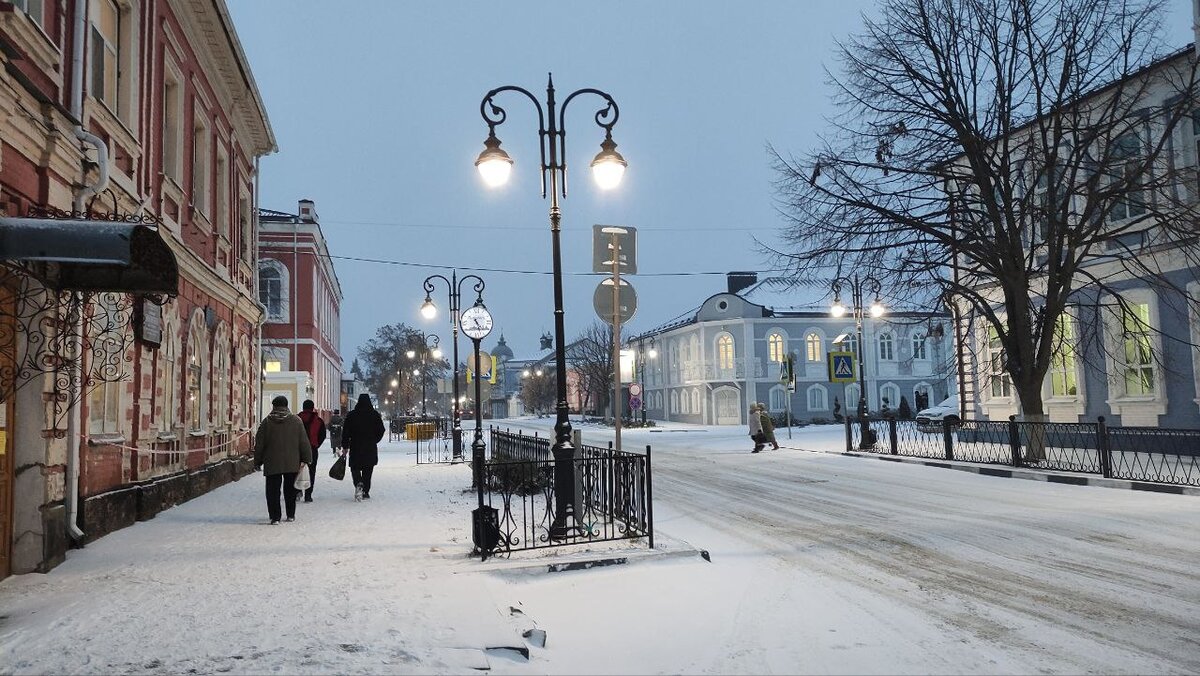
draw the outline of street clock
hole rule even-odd
[[[489,335],[493,327],[493,318],[489,311],[483,305],[475,305],[462,312],[460,320],[460,325],[464,333],[473,340],[480,340]]]

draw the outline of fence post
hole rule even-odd
[[[846,452],[851,452],[853,449],[852,429],[849,415],[843,416],[845,424],[846,448]]]
[[[945,455],[946,460],[950,461],[954,461],[953,438],[951,430],[951,424],[949,420],[946,416],[943,416],[942,423],[942,429],[944,445]]]
[[[888,416],[887,419],[889,438],[890,454],[894,455],[898,455],[898,437],[897,422],[895,416]]]
[[[1010,415],[1008,428],[1009,436],[1009,442],[1011,453],[1013,466],[1021,467],[1021,458],[1020,443],[1019,428],[1015,415]]]
[[[647,513],[648,528],[649,548],[654,549],[653,503],[652,496],[652,476],[651,445],[646,445],[646,491]]]
[[[1106,478],[1112,478],[1112,467],[1110,441],[1108,430],[1104,416],[1099,416],[1097,424],[1097,445],[1102,476]]]

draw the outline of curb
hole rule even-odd
[[[705,558],[707,552],[693,548],[667,551],[657,550],[636,551],[621,555],[601,554],[593,558],[582,558],[574,560],[552,563],[531,563],[527,565],[499,566],[470,572],[483,572],[502,575],[530,575],[588,570],[596,568],[678,558]]]
[[[980,465],[944,460],[932,460],[906,456],[840,451],[827,451],[798,448],[796,450],[861,458],[873,458],[889,462],[894,462],[961,471],[988,476],[1029,480],[1063,484],[1143,491],[1179,495],[1200,496],[1200,487],[1196,487],[1099,477],[1069,473],[985,465]]]

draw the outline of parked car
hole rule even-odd
[[[943,421],[948,421],[952,426],[956,426],[961,422],[960,415],[959,400],[957,395],[952,395],[935,406],[921,410],[917,414],[915,420],[918,429],[925,432],[940,432],[943,428]]]

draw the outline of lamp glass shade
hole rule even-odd
[[[420,370],[418,369],[414,369],[413,371],[413,375],[415,376],[419,376],[420,374]]]
[[[417,353],[413,350],[407,350],[406,353],[407,358],[411,359],[415,358],[416,354]]]
[[[880,317],[884,315],[886,310],[883,304],[877,300],[870,307],[869,311],[871,316],[876,318]]]
[[[427,298],[422,305],[420,309],[422,316],[427,319],[431,319],[435,317],[437,313],[437,308],[431,300]]]
[[[434,359],[440,359],[442,356],[442,351],[438,348],[434,348],[431,354]]]
[[[601,144],[601,150],[595,157],[591,164],[593,175],[599,187],[605,190],[612,189],[619,186],[628,163],[616,149],[616,143],[612,141],[611,136],[607,136]]]
[[[490,187],[499,187],[507,182],[511,174],[513,162],[506,152],[500,148],[500,142],[492,133],[485,142],[485,148],[476,160],[475,165],[486,185]]]
[[[846,306],[839,301],[835,301],[835,302],[831,308],[831,315],[838,318],[842,317],[846,314],[847,310]]]
[[[656,359],[658,355],[658,353],[656,349],[651,348],[647,353],[647,357],[650,359]]]

